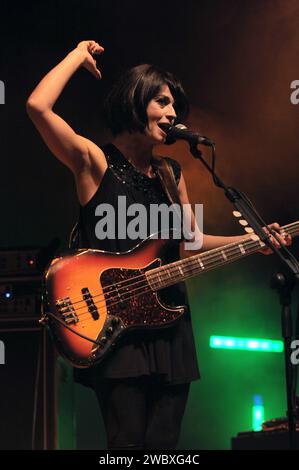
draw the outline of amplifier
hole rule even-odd
[[[0,248],[0,321],[5,320],[22,319],[25,317],[35,317],[40,314],[42,286],[42,276],[45,268],[53,257],[55,252],[59,245],[59,239],[53,239],[48,246],[40,248],[36,247]]]
[[[12,277],[0,278],[0,321],[13,318],[14,317],[19,318],[35,316],[40,313],[41,305],[41,301],[42,281],[41,276],[20,276],[18,277]]]
[[[17,276],[26,275],[37,274],[41,268],[39,267],[40,261],[40,249],[36,248],[32,248],[19,249],[12,248],[10,249],[0,249],[0,276],[3,277],[17,275]]]
[[[256,431],[240,432],[236,437],[232,438],[231,445],[232,450],[276,450],[289,449],[289,438],[287,430],[276,430],[274,431]],[[299,449],[299,430],[296,433],[296,449]]]
[[[0,278],[14,276],[26,276],[26,277],[34,275],[42,274],[45,268],[54,257],[60,245],[60,239],[55,238],[50,241],[48,245],[43,247],[24,247],[0,248]]]

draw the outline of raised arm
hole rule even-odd
[[[44,77],[34,90],[28,99],[26,105],[27,112],[46,144],[55,156],[68,167],[69,167],[74,174],[76,179],[80,178],[80,174],[92,167],[95,161],[97,166],[102,166],[104,172],[106,163],[103,153],[98,146],[86,138],[77,134],[68,123],[53,111],[53,107],[58,98],[69,80],[79,67],[83,66],[88,70],[97,78],[101,78],[101,73],[97,68],[95,60],[91,54],[101,54],[104,49],[93,40],[80,42],[77,47],[73,50],[55,67]]]

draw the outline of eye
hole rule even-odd
[[[168,105],[170,101],[168,97],[158,97],[156,100],[158,103],[164,106]]]

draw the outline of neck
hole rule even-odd
[[[114,138],[112,142],[131,163],[138,169],[146,173],[149,172],[151,163],[150,163],[152,155],[153,148],[153,144],[149,143],[146,138],[143,134],[136,134],[122,133]]]
[[[240,242],[236,242],[198,254],[196,254],[188,258],[157,267],[146,272],[145,275],[150,287],[155,291],[175,284],[202,273],[240,259],[245,256],[255,253],[266,245],[257,237],[254,235]],[[299,235],[299,220],[283,227],[284,231],[288,233],[294,237]]]

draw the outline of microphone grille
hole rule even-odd
[[[185,130],[188,128],[184,125],[180,123],[178,125],[177,123],[174,127],[178,129]]]

